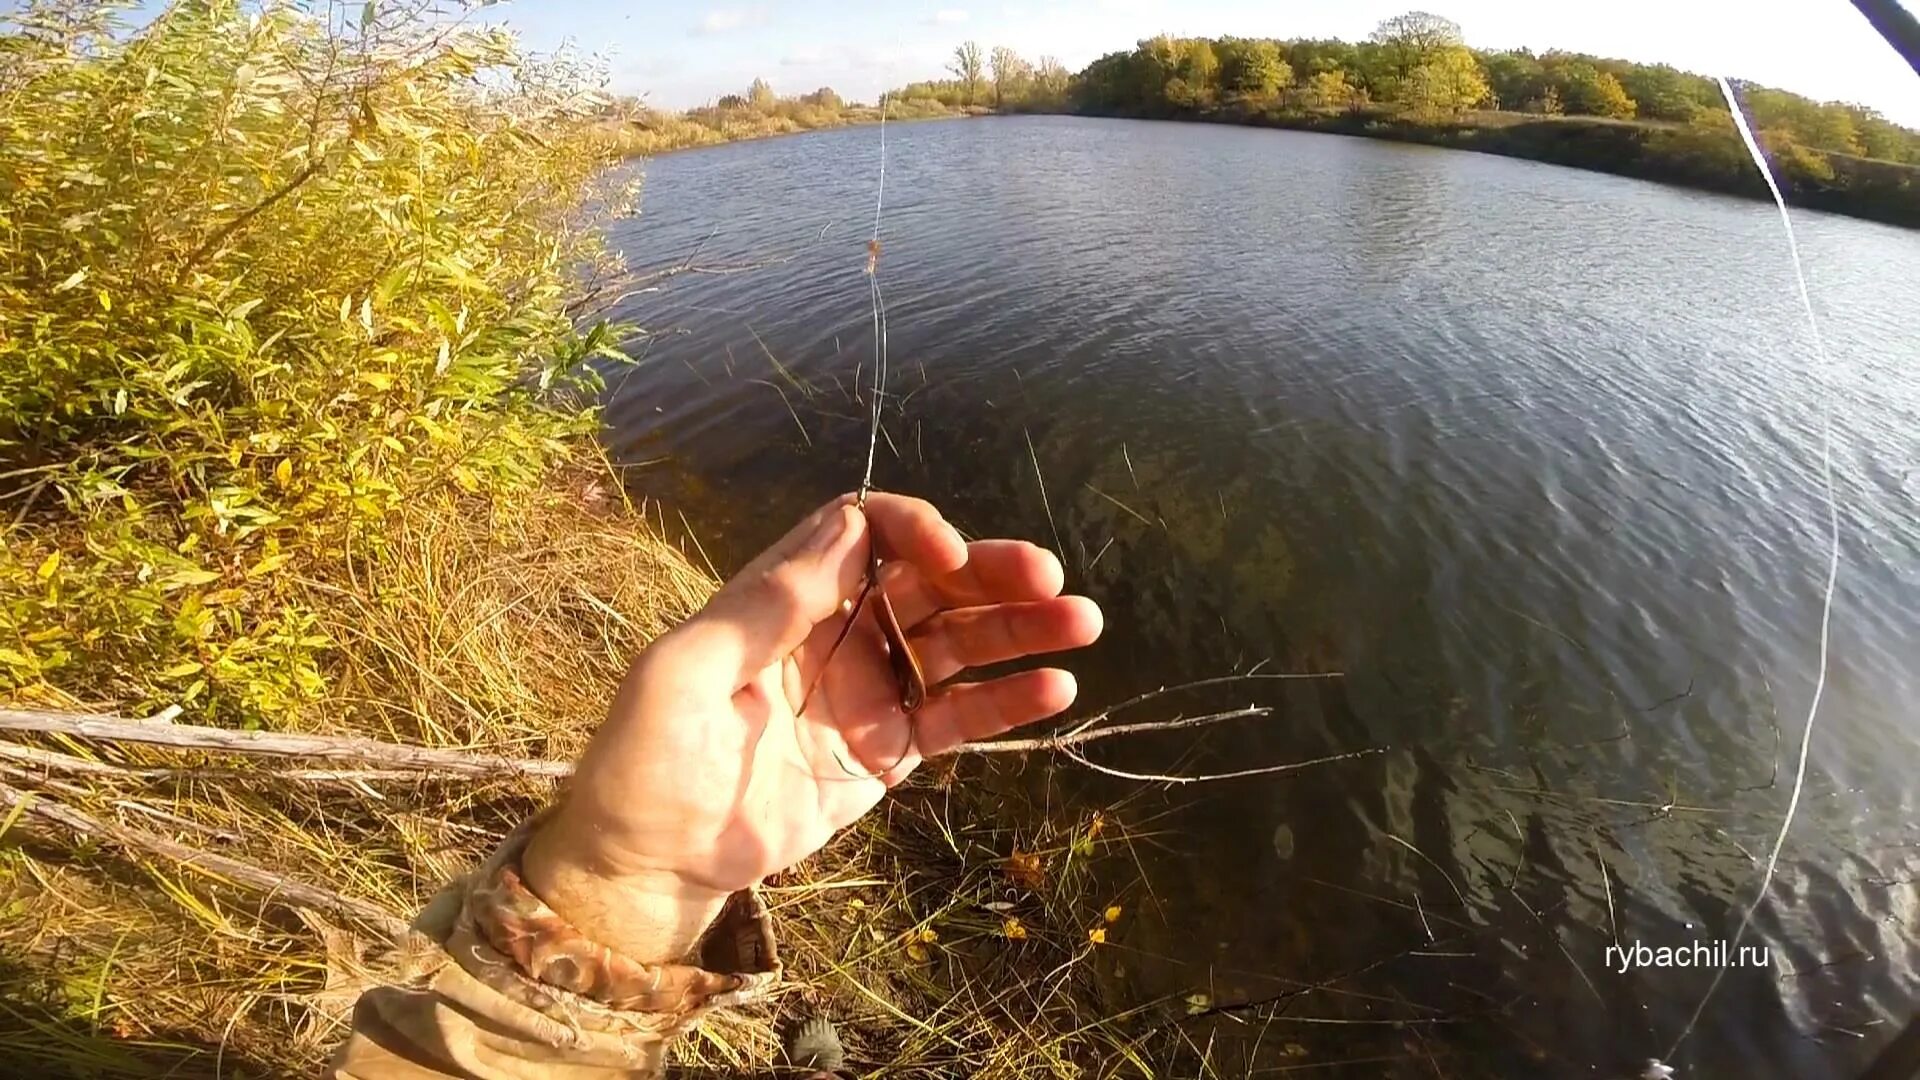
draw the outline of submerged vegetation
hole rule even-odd
[[[1572,52],[1472,49],[1457,24],[1436,14],[1413,12],[1383,21],[1367,41],[1155,37],[1097,59],[1072,77],[1048,60],[1032,66],[1004,47],[990,50],[991,66],[982,66],[980,46],[970,42],[957,48],[952,80],[911,84],[895,94],[908,107],[922,102],[957,107],[983,102],[1003,111],[1061,112],[1286,127],[1429,143],[1515,156],[1765,198],[1765,194],[1713,79],[1660,64],[1645,64]],[[1920,226],[1920,132],[1896,125],[1870,107],[1838,102],[1817,102],[1786,91],[1741,82],[1741,102],[1794,203],[1911,226]]]

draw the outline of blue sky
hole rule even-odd
[[[1363,38],[1380,19],[1408,9],[1408,0],[1018,0],[830,0],[802,3],[773,0],[516,0],[489,13],[520,29],[528,44],[543,49],[567,40],[610,56],[616,87],[670,108],[700,104],[764,76],[783,94],[829,85],[849,97],[872,100],[882,88],[938,75],[954,44],[965,39],[1011,47],[1031,58],[1051,53],[1073,68],[1153,34]],[[1821,98],[1860,101],[1910,126],[1920,126],[1920,80],[1845,0],[1609,0],[1595,4],[1556,0],[1434,0],[1429,7],[1462,23],[1470,43],[1482,47],[1566,48],[1749,78]]]

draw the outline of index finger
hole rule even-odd
[[[868,494],[864,510],[870,524],[872,540],[881,559],[896,559],[911,563],[925,575],[944,575],[959,570],[968,560],[968,547],[958,532],[931,503],[919,498],[892,493],[875,491]],[[835,501],[841,505],[853,503],[857,498],[850,493]]]

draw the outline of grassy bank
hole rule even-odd
[[[506,36],[388,5],[326,24],[287,4],[255,14],[228,0],[176,4],[134,34],[98,3],[41,0],[0,21],[0,452],[0,711],[10,723],[49,713],[156,717],[174,735],[215,729],[332,737],[559,761],[578,752],[630,654],[699,605],[715,584],[667,538],[666,512],[632,505],[594,443],[592,356],[614,357],[620,331],[593,318],[596,302],[632,280],[600,240],[599,223],[630,209],[637,192],[607,182],[636,139],[611,127],[590,71],[521,56]],[[254,757],[11,730],[0,741],[0,1050],[34,1076],[310,1075],[340,1037],[353,997],[385,970],[391,929],[554,791],[554,780],[514,773],[459,775],[287,756]],[[1054,821],[981,804],[948,774],[907,793],[772,891],[793,976],[787,992],[844,1019],[857,1062],[889,1075],[1067,1076],[1093,1057],[1131,1053],[1101,1018],[1090,959],[1123,911],[1093,889],[1090,869],[1129,839],[1118,815]],[[689,1064],[765,1065],[785,1001],[713,1023],[681,1049]],[[651,149],[866,118],[858,108],[790,115],[746,109],[716,125],[681,117]]]
[[[722,103],[676,112],[645,109],[631,102],[613,104],[604,119],[605,127],[625,155],[642,156],[723,143],[879,122],[883,111],[877,106],[845,102],[826,88],[809,94],[782,98],[773,96],[770,89],[756,94],[751,88],[748,95],[729,95]],[[891,100],[884,111],[889,122],[935,119],[984,114],[988,111],[921,98]]]

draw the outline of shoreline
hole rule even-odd
[[[1043,115],[1238,126],[1348,136],[1486,154],[1643,180],[1667,186],[1770,202],[1769,192],[1732,132],[1672,123],[1487,111],[1471,112],[1443,121],[1418,121],[1384,110],[1322,113],[1221,107],[1170,114],[1108,110],[961,109],[933,115],[887,116],[888,123]],[[1772,162],[1790,208],[1813,210],[1910,229],[1920,229],[1920,167],[1821,151],[1818,156],[1834,173],[1830,182]],[[852,115],[825,124],[779,126],[732,134],[676,117],[676,123],[713,135],[674,137],[682,132],[648,131],[668,144],[623,146],[622,161],[696,149],[878,123],[878,115]]]
[[[1323,115],[1307,113],[1247,114],[1219,111],[1171,120],[1305,131],[1419,144],[1525,160],[1770,202],[1769,191],[1743,150],[1736,162],[1686,157],[1682,151],[1699,149],[1690,142],[1713,136],[1683,124],[1500,112],[1474,112],[1448,122],[1426,123],[1377,112]],[[1770,163],[1791,208],[1811,209],[1911,229],[1920,229],[1920,166],[1819,152],[1835,175],[1830,183],[1799,173],[1775,160]]]

